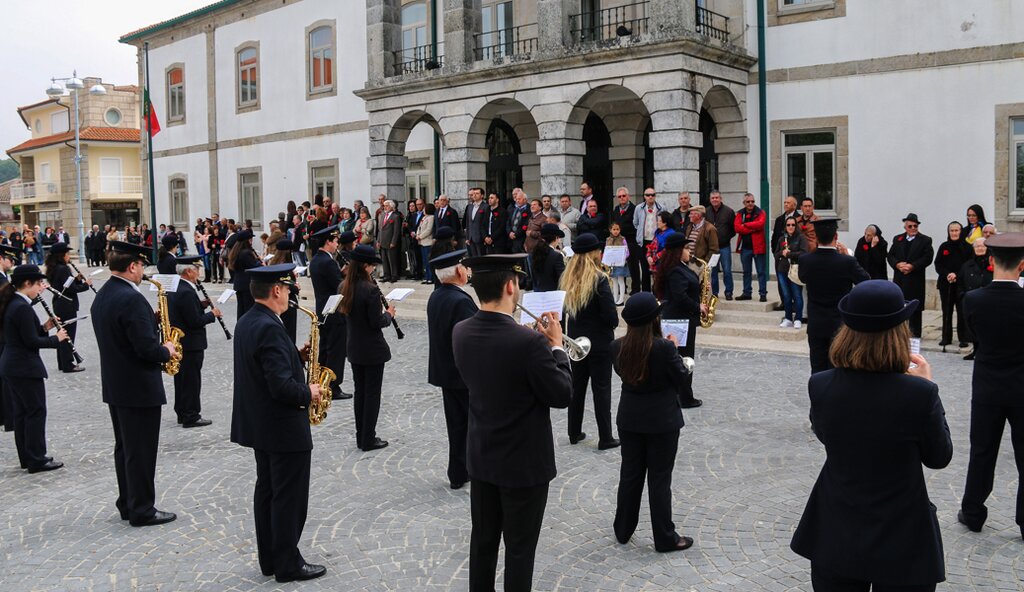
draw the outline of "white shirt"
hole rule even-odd
[[[18,295],[22,297],[25,301],[31,305],[32,305],[32,299],[25,294],[19,291],[20,292],[16,292]]]

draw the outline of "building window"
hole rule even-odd
[[[1024,214],[1024,118],[1012,119],[1012,135],[1010,160],[1011,166],[1011,194],[1015,213]]]
[[[403,7],[401,12],[402,30],[402,47],[405,60],[410,61],[422,57],[417,55],[417,48],[425,47],[427,43],[427,8],[425,2],[416,2]]]
[[[68,116],[68,112],[64,110],[51,114],[51,134],[59,134],[67,131],[70,129]]]
[[[836,160],[835,131],[828,130],[824,131],[784,133],[785,184],[784,195],[794,195],[799,201],[806,197],[813,197],[816,211],[836,213]]]
[[[187,181],[187,179],[178,177],[180,178],[172,178],[170,182],[171,216],[174,225],[179,228],[188,227],[189,223]]]
[[[260,168],[239,170],[239,202],[240,221],[251,220],[254,227],[262,227],[262,197]]]
[[[780,8],[786,8],[798,6],[805,6],[819,4],[831,4],[833,0],[780,0]]]
[[[259,108],[259,49],[257,44],[251,43],[238,49],[236,53],[238,70],[237,71],[237,92],[236,97],[238,110],[247,110]]]
[[[766,5],[767,12],[766,21],[767,26],[776,26],[815,21],[825,19],[846,17],[846,0],[770,0]]]
[[[183,122],[185,118],[185,95],[184,70],[182,66],[172,66],[166,71],[167,89],[168,96],[167,101],[167,122]]]
[[[312,195],[319,195],[333,199],[335,195],[336,177],[336,169],[334,165],[328,166],[315,166],[311,168],[312,188]]]
[[[488,59],[515,54],[513,43],[514,24],[513,13],[513,2],[506,0],[491,3],[482,7],[482,34],[481,47],[488,48],[489,55],[483,55],[483,59]]]
[[[41,119],[37,118],[35,121],[34,125],[35,131],[37,134],[42,132],[42,128]]]
[[[333,70],[334,66],[334,39],[333,28],[328,26],[322,26],[313,30],[308,34],[309,50],[309,77],[310,85],[308,90],[312,93],[318,93],[333,90],[334,80]]]
[[[108,125],[113,126],[117,126],[121,122],[122,118],[122,114],[117,108],[111,108],[106,111],[104,115],[104,119]]]

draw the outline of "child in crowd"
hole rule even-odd
[[[626,294],[626,287],[625,278],[629,276],[628,264],[624,263],[623,265],[611,267],[611,285],[616,305],[623,306]],[[618,246],[627,247],[626,239],[621,234],[621,226],[617,223],[612,223],[610,227],[610,235],[606,240],[606,246]],[[627,261],[628,259],[628,248],[627,250]]]

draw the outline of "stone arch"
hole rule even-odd
[[[749,150],[749,140],[746,134],[743,110],[740,102],[730,88],[719,84],[711,87],[704,93],[701,109],[713,120],[717,138],[714,142],[714,152],[717,156],[718,180],[718,188],[727,202],[738,204],[744,192],[748,190],[747,165],[747,157]]]
[[[479,109],[470,125],[467,140],[467,176],[470,181],[470,186],[477,185],[493,190],[494,179],[489,179],[488,166],[491,156],[486,143],[495,121],[500,121],[507,125],[514,134],[519,147],[518,164],[521,171],[521,186],[528,195],[537,195],[541,194],[540,173],[540,163],[537,153],[537,144],[539,137],[538,127],[530,110],[522,103],[514,98],[504,97],[489,101]],[[499,195],[503,199],[509,199],[510,195]]]
[[[372,125],[369,130],[371,155],[368,160],[368,168],[370,169],[371,195],[385,194],[388,198],[398,203],[404,202],[406,198],[406,171],[408,164],[406,153],[407,142],[414,128],[424,122],[437,133],[441,140],[442,153],[444,149],[444,134],[437,118],[425,109],[413,109],[401,113],[395,121],[389,125]]]

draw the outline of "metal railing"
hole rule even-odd
[[[429,44],[405,49],[393,52],[394,58],[393,75],[395,76],[437,69],[443,67],[443,42],[437,44],[436,54],[433,46]]]
[[[38,181],[15,184],[11,186],[11,200],[53,197],[58,199],[60,195],[60,183],[56,181]]]
[[[574,40],[578,43],[588,43],[604,41],[622,37],[632,37],[647,33],[649,20],[647,10],[649,2],[643,1],[600,10],[570,15],[570,29]]]
[[[476,61],[500,59],[508,57],[528,55],[536,51],[539,45],[537,29],[537,24],[529,24],[482,33],[474,35],[475,57]]]
[[[126,194],[141,193],[143,190],[142,177],[138,176],[98,176],[99,187],[93,193],[106,194]]]
[[[696,9],[696,30],[699,34],[725,42],[729,42],[729,17],[698,6]]]

